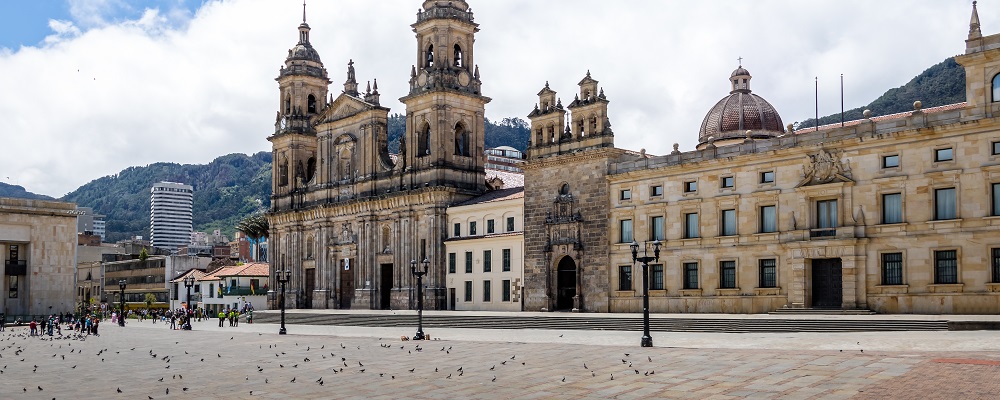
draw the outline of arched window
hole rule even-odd
[[[309,259],[313,259],[314,255],[313,256],[314,240],[311,236],[307,239],[306,246],[306,258]]]
[[[597,130],[598,130],[597,117],[593,115],[590,119],[590,131],[592,135],[598,133]]]
[[[455,155],[465,156],[466,157],[470,156],[469,145],[469,137],[468,133],[464,127],[460,122],[455,128]]]
[[[418,136],[418,152],[417,157],[422,157],[430,155],[430,137],[431,129],[429,124],[425,123],[420,130]]]
[[[433,67],[434,61],[434,47],[432,43],[431,46],[430,44],[426,53],[426,57],[425,66],[429,68],[429,67]]]
[[[381,242],[383,249],[383,253],[388,254],[391,252],[391,231],[389,226],[383,226],[381,236]]]
[[[351,168],[352,152],[348,149],[344,149],[339,153],[338,160],[338,178],[345,181],[350,179],[352,172]]]
[[[560,195],[569,195],[570,193],[570,188],[568,184],[563,184],[560,189]]]
[[[1000,73],[993,77],[992,86],[992,90],[993,102],[1000,102]]]
[[[278,169],[278,182],[279,186],[287,186],[289,179],[288,172],[289,174],[288,167],[288,160],[283,160]]]
[[[284,114],[288,115],[291,114],[291,101],[290,97],[286,97],[284,103]]]
[[[317,168],[316,159],[311,157],[307,162],[307,166],[306,171],[305,180],[307,183],[311,181],[315,174]]]
[[[317,112],[317,108],[316,99],[314,95],[310,94],[308,97],[308,111],[310,114],[314,114]]]
[[[457,43],[454,47],[454,60],[455,66],[460,68],[464,66],[464,64],[463,53],[461,48]]]

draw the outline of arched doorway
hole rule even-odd
[[[571,310],[575,308],[574,299],[577,295],[576,291],[577,287],[577,267],[575,262],[571,257],[567,256],[561,259],[558,265],[557,272],[557,294],[555,310],[559,311],[564,310]]]

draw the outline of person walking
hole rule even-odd
[[[30,336],[36,336],[37,334],[38,322],[34,319],[33,318],[29,324],[30,332]]]
[[[177,317],[176,313],[172,313],[170,317],[170,329],[172,330],[176,330],[176,327]]]
[[[5,330],[6,317],[5,313],[0,313],[0,332],[4,332]]]

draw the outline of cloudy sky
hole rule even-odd
[[[469,0],[481,29],[475,48],[486,95],[494,99],[487,107],[487,118],[525,117],[537,101],[536,94],[547,81],[569,103],[588,68],[608,94],[617,146],[662,155],[678,142],[683,150],[693,150],[703,115],[729,91],[727,79],[740,58],[753,75],[752,89],[775,105],[787,124],[813,116],[813,80],[821,79],[820,114],[839,112],[839,75],[845,74],[847,109],[866,104],[888,89],[902,85],[928,67],[964,50],[972,1],[956,0],[871,1],[867,0],[616,0]],[[296,41],[303,10],[300,0],[43,0],[0,2],[0,149],[0,182],[21,185],[36,193],[59,197],[92,180],[132,166],[157,162],[206,163],[223,154],[266,151],[278,100],[275,78],[288,50]],[[410,28],[421,0],[309,0],[308,16],[313,42],[335,82],[330,88],[339,94],[349,58],[355,60],[359,80],[378,78],[384,104],[401,113],[404,105],[394,100],[406,94],[410,66],[415,63],[415,39]],[[985,34],[1000,33],[1000,1],[980,1],[980,14]]]

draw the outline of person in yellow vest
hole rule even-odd
[[[223,324],[226,318],[226,315],[224,311],[220,311],[218,315],[219,323],[219,327],[223,327]]]

